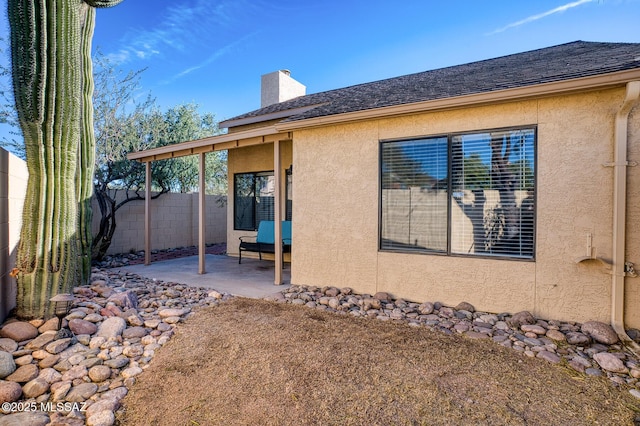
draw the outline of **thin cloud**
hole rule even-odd
[[[545,12],[535,15],[530,16],[521,20],[507,25],[501,28],[495,30],[487,35],[491,35],[506,31],[506,30],[520,26],[546,17],[558,13],[560,13],[583,4],[590,3],[597,0],[578,0],[555,8]]]
[[[162,19],[162,23],[153,29],[136,31],[127,35],[123,46],[118,52],[108,55],[121,64],[136,59],[146,59],[156,56],[162,56],[185,53],[193,49],[196,42],[206,45],[218,35],[217,30],[230,28],[237,23],[236,18],[246,6],[242,1],[223,1],[213,5],[211,0],[197,0],[193,2],[182,2],[178,5],[168,7]]]
[[[234,48],[255,35],[255,33],[249,34],[217,50],[204,61],[198,64],[185,69],[167,80],[163,81],[161,84],[165,85],[173,82],[189,74],[210,64],[221,57],[233,50]]]

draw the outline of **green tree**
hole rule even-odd
[[[49,298],[56,293],[68,292],[75,286],[88,280],[87,270],[88,246],[79,218],[88,222],[92,212],[86,210],[91,193],[93,169],[93,132],[91,95],[93,87],[90,55],[96,8],[117,5],[122,0],[7,0],[10,29],[13,91],[18,119],[24,138],[29,177],[16,264],[18,289],[17,302],[17,316],[24,318],[37,318],[52,314]]]
[[[96,57],[96,80],[95,100],[96,169],[94,180],[94,193],[100,212],[99,229],[93,239],[92,258],[98,260],[106,254],[117,227],[117,211],[127,203],[138,200],[144,200],[145,178],[145,169],[143,164],[126,159],[129,152],[158,147],[218,134],[218,127],[213,114],[200,114],[196,104],[177,105],[163,112],[151,96],[146,96],[140,101],[136,100],[140,91],[140,75],[144,70],[124,74],[102,55]],[[168,192],[190,192],[198,189],[198,159],[192,156],[153,162],[151,188],[157,198]],[[207,193],[226,194],[226,154],[222,152],[213,152],[206,155]]]

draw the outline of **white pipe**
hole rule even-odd
[[[611,324],[614,329],[624,344],[628,345],[633,352],[640,354],[640,346],[627,335],[624,326],[625,267],[626,221],[626,196],[627,172],[628,118],[631,111],[640,97],[640,81],[627,82],[625,99],[615,118],[614,141],[614,152],[613,217],[613,246],[612,289]]]

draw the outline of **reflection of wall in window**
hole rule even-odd
[[[505,232],[505,221],[501,203],[499,190],[490,190],[478,191],[466,190],[460,192],[452,204],[452,220],[451,235],[452,241],[451,252],[458,253],[506,254],[520,256],[531,256],[533,247],[533,208],[532,199],[529,192],[524,190],[514,191],[516,205],[518,213],[518,228],[514,236],[508,238]]]
[[[259,195],[262,197],[273,197],[275,193],[275,176],[262,176],[258,178]]]
[[[461,254],[481,254],[510,255],[530,257],[533,253],[533,204],[529,192],[521,190],[515,191],[520,227],[516,238],[507,243],[504,233],[504,220],[500,218],[500,190],[465,190],[453,195],[457,200],[451,202],[451,252]],[[426,191],[416,187],[408,189],[386,189],[382,191],[382,201],[383,211],[381,229],[382,249],[409,249],[445,252],[447,248],[447,210],[448,196],[446,191]]]
[[[382,244],[382,248],[392,248],[417,249],[435,251],[447,251],[447,209],[448,197],[446,191],[425,191],[415,187],[407,189],[385,189],[382,193],[382,201],[383,209],[382,238],[387,242]]]

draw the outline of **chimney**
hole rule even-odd
[[[267,74],[261,76],[261,108],[295,98],[306,94],[306,87],[297,81],[290,77],[290,70],[280,70]]]

